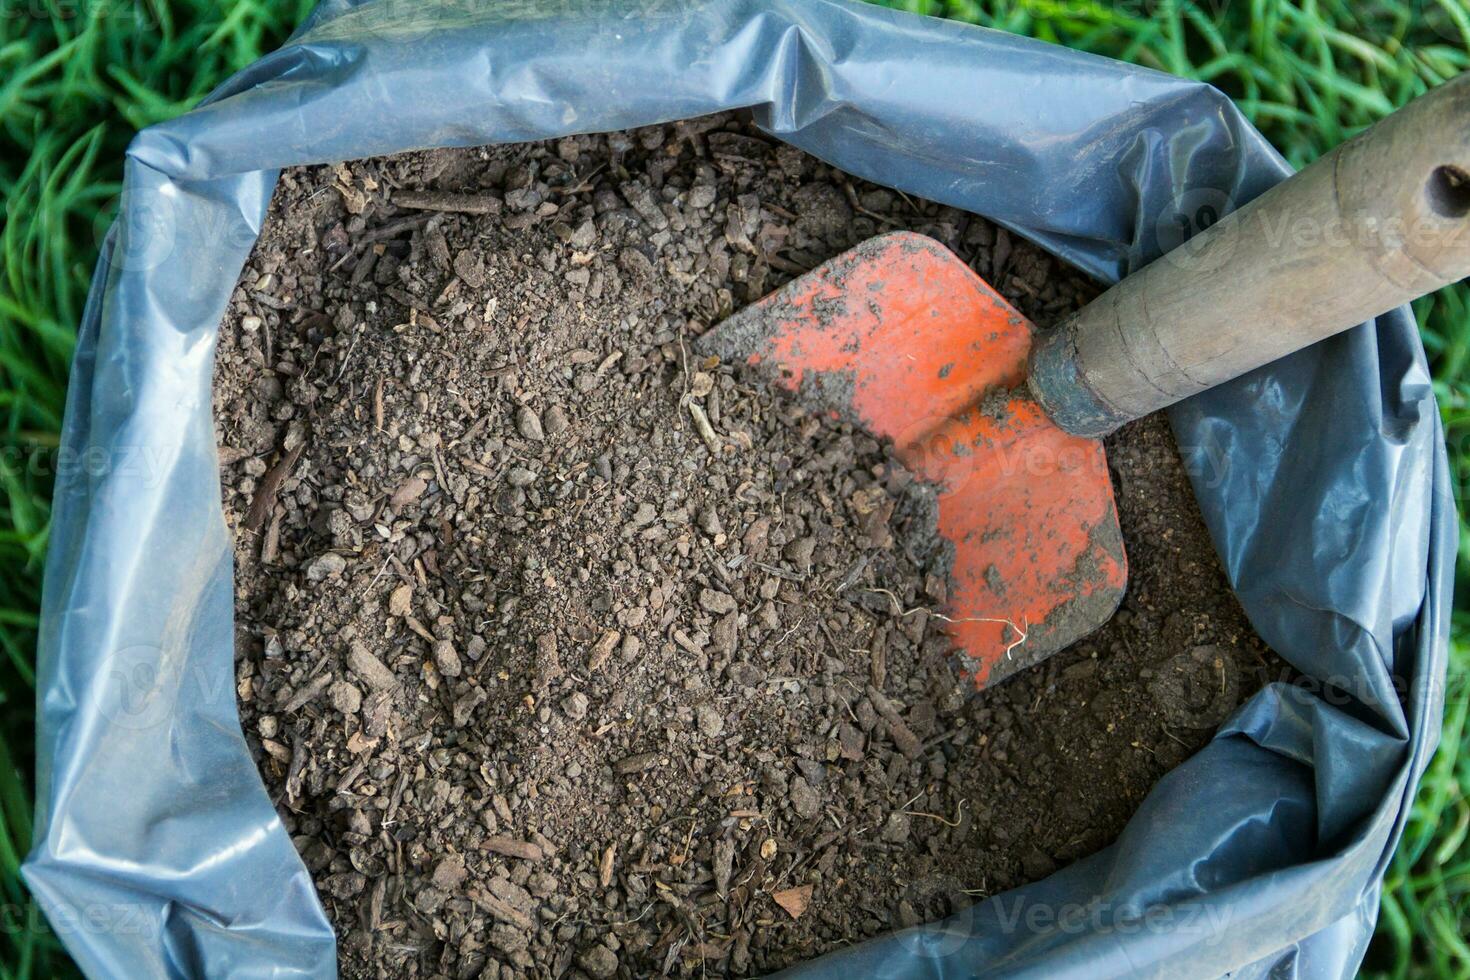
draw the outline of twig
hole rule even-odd
[[[939,815],[920,811],[908,811],[904,808],[899,811],[915,817],[923,817],[933,819],[952,828],[958,827],[961,822],[963,810],[968,803],[968,799],[961,799],[957,807],[955,820],[951,821]]]
[[[688,357],[684,339],[682,332],[678,335],[681,363],[681,374],[682,388],[681,397],[687,400],[689,392],[689,376]]]
[[[247,531],[256,532],[263,526],[274,505],[276,494],[300,458],[306,446],[306,441],[304,437],[301,442],[283,456],[260,480],[248,511],[244,525]]]
[[[773,653],[777,649],[804,624],[805,619],[805,615],[799,617],[795,625],[788,630],[771,648]]]
[[[756,561],[753,564],[758,568],[776,577],[790,581],[800,583],[806,580],[806,575],[797,575],[775,566]]]
[[[580,178],[575,185],[551,188],[551,192],[567,196],[582,193],[592,188],[591,180],[605,168],[607,164],[599,164],[586,175]]]
[[[374,243],[393,237],[402,232],[427,223],[432,215],[418,215],[393,221],[365,233],[330,267],[328,271],[335,271],[344,264],[353,256]]]
[[[346,352],[343,357],[339,370],[333,380],[334,384],[340,381],[343,375],[357,344],[364,330],[358,329],[353,332],[352,337]]]
[[[974,617],[952,618],[928,608],[917,606],[907,610],[903,609],[895,594],[885,588],[873,587],[862,591],[885,595],[893,605],[895,613],[902,619],[916,613],[922,612],[948,623],[983,622],[1000,623],[1009,627],[1020,637],[1005,648],[1005,655],[1009,660],[1012,649],[1026,642],[1029,635],[1026,628],[1030,625],[1023,616],[1023,626],[1018,626],[1011,619],[986,617]]]
[[[870,210],[861,204],[855,189],[850,181],[844,181],[844,190],[852,208],[859,213],[892,227],[898,227],[900,223],[889,217]]]
[[[488,215],[500,214],[503,206],[501,199],[492,194],[478,193],[461,193],[427,190],[423,191],[397,190],[392,195],[391,201],[393,205],[410,209]]]
[[[692,400],[686,403],[688,411],[692,418],[696,430],[712,456],[718,457],[721,449],[719,438],[715,432],[703,408]]]

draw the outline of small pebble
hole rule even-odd
[[[573,693],[562,702],[562,707],[565,714],[573,720],[581,720],[585,718],[588,712],[589,700],[586,695],[579,691]]]
[[[699,730],[703,735],[711,738],[719,736],[724,730],[725,725],[723,716],[712,705],[704,704],[696,707],[695,712],[696,723]]]
[[[346,561],[344,557],[331,551],[314,559],[306,569],[305,576],[308,581],[317,583],[340,576],[346,567]]]
[[[462,669],[462,663],[453,643],[448,640],[439,640],[433,644],[433,659],[441,675],[452,678],[460,676]]]
[[[528,406],[521,406],[516,413],[516,424],[517,430],[524,438],[535,441],[541,441],[545,438],[541,418]]]

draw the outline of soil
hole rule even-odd
[[[215,392],[225,514],[236,535],[237,686],[242,722],[266,784],[337,928],[344,976],[589,977],[766,973],[1038,878],[1109,843],[1157,779],[1200,747],[1225,714],[1262,682],[1269,657],[1226,586],[1165,422],[1143,419],[1108,440],[1132,577],[1122,609],[1099,633],[978,696],[964,696],[936,611],[945,590],[935,549],[922,544],[933,501],[876,442],[691,349],[708,326],[828,257],[886,229],[909,228],[943,241],[1036,322],[1046,326],[1097,292],[1086,279],[983,219],[855,180],[727,115],[624,133],[491,148],[425,152],[285,172],[219,335]]]

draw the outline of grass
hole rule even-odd
[[[182,112],[227,75],[280,43],[311,5],[309,0],[245,0],[227,5],[205,0],[0,0],[0,193],[7,203],[0,238],[0,910],[0,979],[58,975],[72,970],[59,943],[30,909],[17,870],[30,844],[34,644],[41,566],[48,530],[51,466],[58,439],[72,339],[102,231],[115,207],[123,148],[135,130]],[[885,0],[889,5],[1006,30],[1211,82],[1233,96],[1266,136],[1295,164],[1304,164],[1438,81],[1464,70],[1470,57],[1470,0],[1036,0]],[[1430,767],[1385,883],[1380,927],[1367,961],[1370,972],[1386,977],[1470,976],[1470,850],[1464,846],[1470,829],[1470,749],[1464,676],[1470,664],[1470,617],[1456,613],[1452,658],[1459,696],[1450,698],[1441,750]],[[1415,305],[1440,399],[1457,487],[1470,484],[1470,290],[1457,285]],[[1470,528],[1461,524],[1460,582],[1470,582]]]

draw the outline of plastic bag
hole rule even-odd
[[[769,132],[856,175],[985,215],[1104,279],[1120,276],[1168,248],[1175,214],[1242,204],[1287,174],[1287,166],[1213,88],[1016,37],[834,0],[576,3],[379,0],[359,7],[328,0],[286,46],[233,77],[196,110],[139,134],[128,153],[122,214],[105,242],[80,331],[65,421],[40,635],[38,840],[23,873],[73,955],[92,976],[328,976],[335,972],[335,941],[305,870],[267,798],[240,733],[235,705],[231,551],[222,515],[210,410],[211,366],[216,329],[265,213],[278,168],[431,147],[519,141],[631,127],[749,106]],[[1379,883],[1440,724],[1455,533],[1446,459],[1423,352],[1409,311],[1402,309],[1172,409],[1171,416],[1211,532],[1242,601],[1263,638],[1307,676],[1301,685],[1273,684],[1241,707],[1206,748],[1160,781],[1116,844],[1038,883],[985,901],[945,923],[891,935],[797,968],[798,976],[956,977],[989,974],[1347,976],[1357,968],[1376,917]]]

